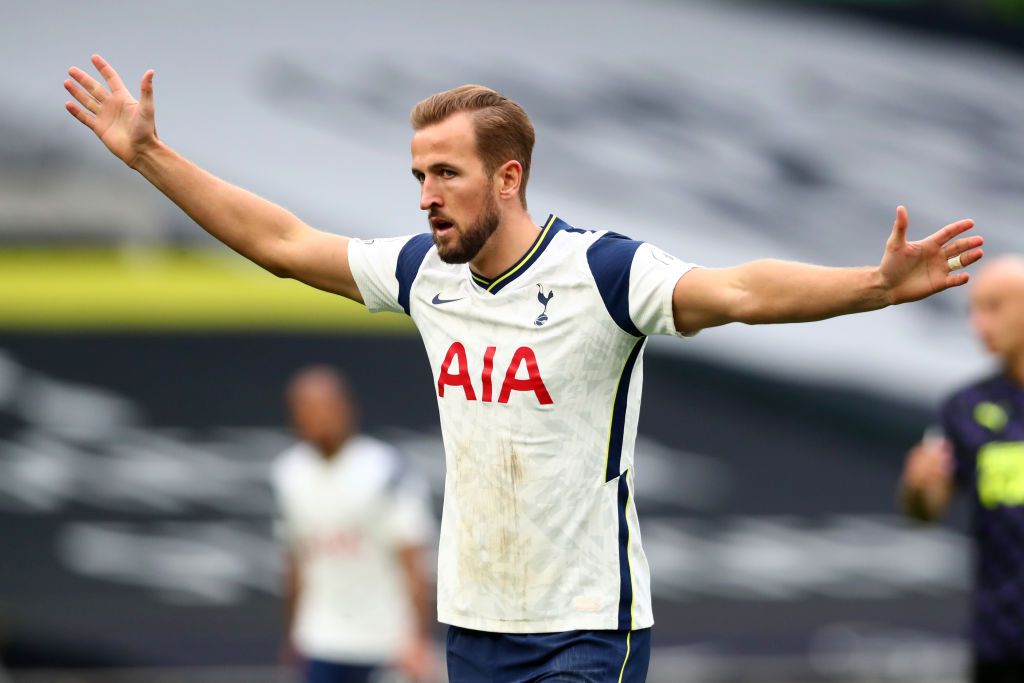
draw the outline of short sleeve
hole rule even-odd
[[[279,514],[272,522],[272,533],[275,539],[282,545],[289,549],[294,549],[298,544],[298,538],[292,527],[285,518],[284,516]]]
[[[434,519],[429,504],[429,494],[427,485],[418,477],[407,471],[398,484],[391,488],[389,492],[387,509],[382,517],[385,536],[396,546],[422,546],[427,544],[436,533]]]
[[[675,327],[672,303],[672,297],[675,286],[681,277],[695,265],[680,260],[649,244],[629,239],[614,233],[607,233],[593,243],[588,250],[588,262],[603,301],[613,320],[626,332],[638,337],[658,334],[682,336]]]
[[[388,311],[409,313],[409,293],[424,258],[433,244],[429,233],[408,237],[364,240],[350,239],[348,250],[349,266],[364,302],[370,312]]]
[[[270,482],[275,504],[275,515],[272,520],[272,532],[275,540],[292,550],[298,543],[298,535],[289,517],[285,497],[284,469],[285,465],[282,456],[274,465],[271,470]]]
[[[645,335],[659,334],[663,335],[684,336],[676,330],[672,301],[674,289],[680,278],[696,265],[684,262],[649,244],[644,243],[638,248],[634,256],[631,268],[629,302],[630,314],[636,325]]]

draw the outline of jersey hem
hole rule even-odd
[[[609,614],[583,614],[560,618],[539,620],[513,620],[491,619],[446,613],[439,610],[438,621],[443,624],[473,630],[497,633],[533,634],[538,633],[550,633],[580,630],[594,630],[611,631],[620,630],[617,613]],[[650,628],[655,624],[653,618],[636,619],[631,626],[631,630]]]
[[[313,637],[298,634],[294,636],[296,643],[296,648],[304,657],[327,661],[338,662],[360,665],[372,665],[379,666],[388,665],[397,660],[401,650],[401,642],[393,642],[382,646],[355,642],[346,643],[340,642],[336,643],[324,642],[320,639]]]

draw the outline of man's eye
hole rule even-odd
[[[456,175],[454,171],[450,169],[444,169],[440,171],[440,175],[444,178],[452,178]]]

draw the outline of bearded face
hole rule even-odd
[[[487,192],[484,204],[479,213],[466,224],[457,224],[440,211],[431,210],[429,219],[432,227],[432,237],[441,259],[446,263],[455,264],[467,263],[475,257],[498,228],[500,221],[499,207],[491,192]]]
[[[444,120],[416,131],[412,141],[412,173],[420,185],[420,208],[427,212],[433,241],[442,260],[455,264],[466,263],[476,258],[490,238],[498,229],[502,219],[502,208],[499,204],[497,169],[488,167],[477,148],[473,118],[463,111]]]

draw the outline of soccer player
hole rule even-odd
[[[971,500],[971,528],[975,543],[975,568],[971,636],[973,655],[973,680],[979,683],[1024,683],[1024,257],[1014,256],[997,259],[981,270],[970,292],[971,322],[982,342],[1001,364],[996,373],[958,391],[945,401],[939,413],[940,430],[912,448],[906,460],[902,481],[902,503],[907,514],[927,522],[943,515],[956,491],[963,491]]]
[[[770,260],[721,269],[695,268],[651,246],[611,232],[580,230],[552,215],[536,225],[527,210],[526,191],[535,131],[521,106],[486,87],[469,85],[431,96],[413,108],[412,170],[431,232],[404,238],[356,240],[313,229],[285,210],[213,176],[182,158],[154,132],[153,70],[145,72],[137,102],[108,62],[93,56],[106,88],[77,67],[70,70],[68,111],[100,138],[110,151],[161,190],[207,231],[267,270],[364,303],[372,311],[401,311],[413,317],[425,344],[435,382],[447,467],[438,566],[438,618],[449,626],[447,652],[450,681],[642,681],[647,674],[652,621],[649,568],[641,546],[634,500],[633,451],[641,396],[642,352],[649,334],[688,336],[728,322],[767,323],[810,321],[916,300],[968,281],[967,273],[951,271],[981,259],[981,237],[960,237],[974,222],[958,220],[919,242],[907,242],[908,216],[901,206],[878,267],[833,268]]]
[[[280,534],[286,546],[286,652],[296,652],[304,658],[305,683],[367,683],[388,667],[397,666],[413,680],[428,681],[432,667],[426,579],[422,570],[422,550],[432,531],[431,516],[421,483],[405,468],[399,455],[385,443],[358,433],[355,400],[342,378],[328,367],[316,366],[299,371],[289,383],[286,397],[294,429],[301,442],[281,455],[273,466],[272,481],[280,512]]]

